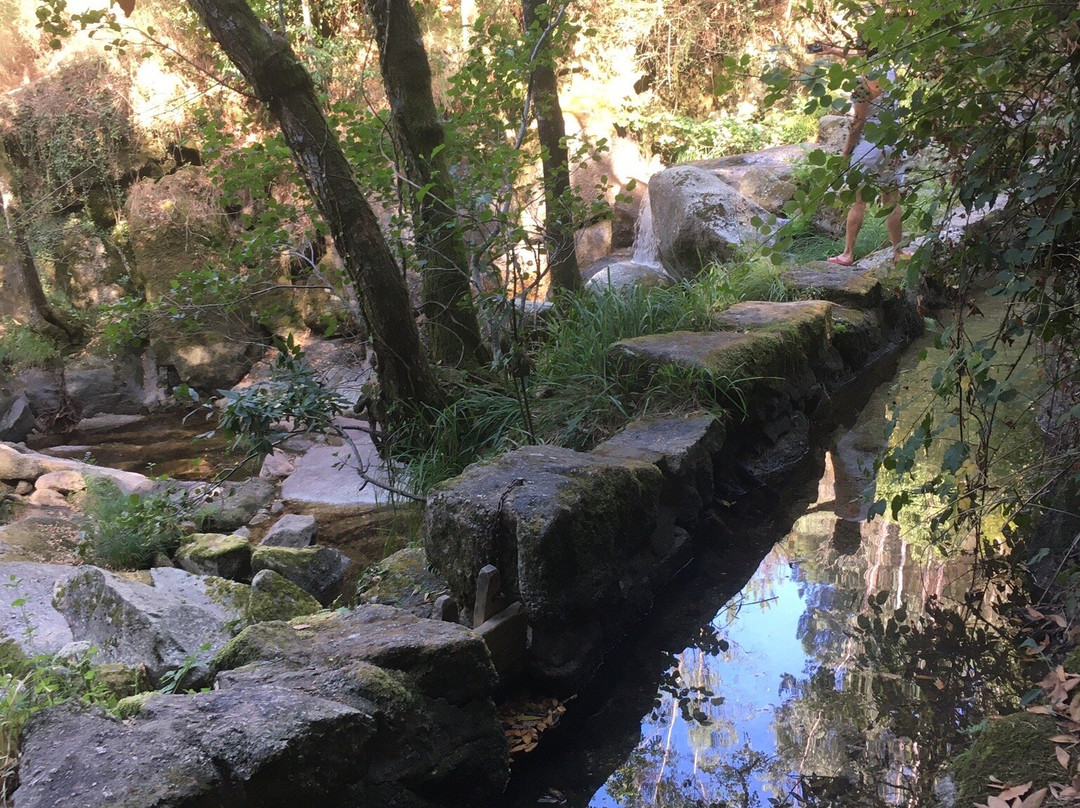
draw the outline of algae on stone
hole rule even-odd
[[[254,622],[281,621],[312,614],[319,611],[322,607],[316,599],[298,586],[272,570],[266,569],[257,573],[252,581],[247,617]]]

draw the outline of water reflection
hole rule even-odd
[[[957,552],[947,560],[926,542],[881,517],[868,522],[862,492],[874,480],[873,457],[880,445],[864,427],[846,433],[826,455],[814,502],[807,505],[784,540],[768,554],[738,597],[717,612],[703,638],[671,657],[653,709],[642,721],[640,744],[587,803],[596,808],[755,806],[924,806],[932,804],[939,770],[984,716],[1015,705],[1026,677],[1017,668],[1006,627],[969,591],[974,572],[970,556]],[[867,420],[880,437],[881,400],[867,405]]]

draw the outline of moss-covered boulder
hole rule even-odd
[[[431,571],[425,552],[422,548],[406,548],[390,555],[369,570],[362,578],[358,586],[356,599],[358,603],[383,604],[406,610],[420,617],[428,618],[432,617],[435,600],[441,595],[449,592],[449,588],[445,581]]]
[[[346,571],[350,562],[349,558],[336,549],[323,546],[314,546],[302,548],[261,546],[254,547],[252,555],[252,570],[257,573],[263,570],[272,570],[292,582],[317,599],[320,604],[328,606],[341,594]]]
[[[955,759],[950,769],[958,788],[956,805],[970,805],[977,802],[986,803],[987,785],[991,777],[1013,785],[1032,781],[1034,789],[1042,788],[1052,781],[1061,781],[1067,774],[1056,759],[1055,746],[1049,739],[1058,733],[1056,721],[1049,715],[1021,712],[990,721],[985,730],[976,738],[972,747]]]
[[[311,595],[292,582],[270,569],[264,569],[257,573],[252,580],[249,607],[247,613],[248,618],[255,622],[290,620],[295,617],[313,614],[322,608],[320,603]]]
[[[246,580],[251,578],[251,562],[252,548],[250,542],[242,536],[211,533],[197,533],[191,535],[176,553],[175,560],[179,567],[191,573],[199,575],[210,575],[233,580]]]

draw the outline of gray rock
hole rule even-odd
[[[68,395],[82,417],[86,418],[104,413],[137,414],[145,412],[142,377],[143,371],[139,357],[129,354],[116,357],[107,357],[88,355],[80,357],[69,363],[65,370],[64,378]]]
[[[358,805],[445,803],[451,794],[455,804],[496,804],[508,776],[506,742],[491,699],[497,680],[486,646],[476,634],[457,624],[422,619],[385,606],[364,606],[350,612],[325,613],[290,622],[255,623],[239,635],[217,656],[217,686],[224,691],[267,683],[289,686],[369,713],[376,718],[377,734],[372,743],[373,756],[356,766],[355,778],[360,782]]]
[[[81,808],[226,805],[292,806],[306,804],[342,804],[359,764],[364,761],[376,731],[374,719],[361,710],[282,687],[254,686],[246,688],[181,696],[153,696],[126,724],[95,710],[81,714],[65,708],[45,710],[28,723],[24,736],[16,803],[19,808],[57,808],[77,805]]]
[[[252,569],[255,574],[263,570],[272,570],[294,583],[313,596],[324,606],[328,606],[341,594],[346,571],[350,562],[349,558],[339,550],[323,546],[313,546],[304,548],[278,547],[260,545],[254,548],[252,555]]]
[[[102,662],[118,662],[130,665],[145,665],[152,680],[157,683],[164,673],[192,664],[192,683],[204,681],[209,662],[215,652],[231,638],[234,629],[242,620],[248,597],[248,588],[222,579],[197,577],[176,568],[156,568],[150,571],[152,586],[118,576],[95,567],[82,567],[55,587],[53,605],[66,618],[75,638],[92,642],[99,650],[98,659]]]
[[[215,485],[169,481],[159,489],[178,499],[184,497],[195,506],[194,519],[205,532],[231,532],[247,525],[258,512],[274,500],[275,486],[271,481],[257,478],[252,478],[245,481]]]
[[[362,603],[375,603],[393,606],[425,618],[433,618],[436,600],[449,591],[446,582],[431,572],[425,552],[422,548],[406,548],[392,554],[366,572],[357,591],[357,602]]]
[[[526,447],[473,467],[429,493],[424,525],[424,548],[436,572],[446,579],[455,597],[470,610],[475,600],[476,574],[487,563],[498,567],[508,598],[523,601],[533,633],[530,663],[535,674],[560,686],[577,686],[596,668],[604,652],[614,645],[635,618],[652,605],[653,574],[661,574],[659,561],[653,554],[649,541],[657,524],[662,477],[655,465],[634,460],[605,458],[552,447]]]
[[[619,261],[608,264],[592,275],[586,283],[586,288],[596,292],[601,292],[607,290],[618,290],[628,286],[639,285],[649,287],[665,287],[673,284],[672,278],[659,266],[651,266],[630,261]]]
[[[692,530],[712,500],[714,492],[714,459],[724,446],[725,432],[723,424],[713,416],[704,414],[686,417],[652,418],[631,423],[618,434],[595,448],[592,453],[606,457],[623,457],[651,463],[657,466],[664,478],[661,506],[672,511],[674,521],[685,529]],[[668,536],[657,536],[656,541],[663,542]]]
[[[56,653],[76,639],[66,619],[52,604],[54,587],[70,578],[76,572],[76,568],[68,566],[28,562],[8,562],[0,564],[0,631],[5,641],[14,641],[27,656]]]
[[[179,567],[195,575],[215,576],[235,581],[251,579],[251,543],[241,536],[206,533],[196,533],[186,538],[184,543],[176,553],[175,560]]]
[[[311,515],[288,514],[281,517],[268,531],[262,540],[262,545],[300,548],[310,546],[316,538],[318,528],[316,518]]]
[[[5,441],[19,442],[25,439],[35,427],[35,415],[25,395],[10,396],[6,401],[0,402],[0,440]]]
[[[657,173],[649,180],[649,192],[653,223],[661,260],[665,269],[678,279],[691,279],[699,273],[705,264],[715,260],[724,261],[733,257],[737,246],[761,241],[762,237],[750,221],[756,217],[763,221],[770,219],[768,211],[740,195],[734,188],[718,179],[712,172],[690,166],[677,166]]]

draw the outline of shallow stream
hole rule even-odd
[[[717,542],[671,590],[638,636],[617,657],[535,752],[515,762],[510,806],[563,805],[597,808],[803,806],[923,806],[948,803],[949,782],[941,778],[943,764],[969,743],[971,732],[989,713],[1013,710],[1034,675],[1021,669],[1002,621],[967,606],[973,573],[970,554],[953,553],[947,560],[925,544],[924,513],[903,518],[903,527],[880,518],[865,522],[864,488],[874,481],[873,461],[884,442],[884,427],[895,396],[914,403],[930,388],[918,356],[930,339],[907,350],[894,381],[877,388],[854,423],[839,428],[791,484],[719,517]],[[1028,445],[1030,412],[1015,429],[1019,445]]]

